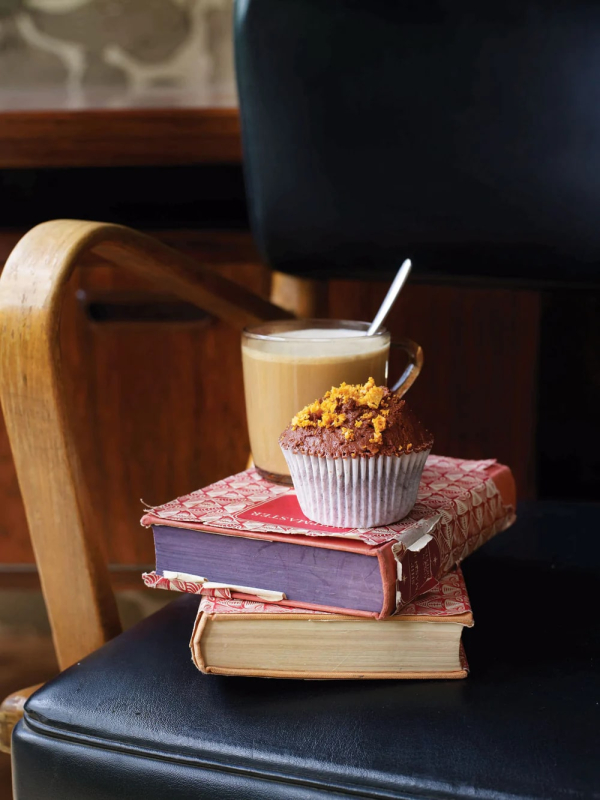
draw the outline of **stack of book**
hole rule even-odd
[[[459,678],[467,675],[467,664],[461,642],[462,630],[474,622],[459,562],[493,536],[511,525],[515,518],[515,485],[510,469],[493,461],[468,461],[430,455],[423,473],[417,502],[409,516],[393,525],[369,529],[340,529],[314,523],[302,515],[293,488],[271,483],[251,469],[160,506],[148,509],[141,522],[153,529],[156,554],[156,570],[143,576],[147,586],[202,595],[190,645],[194,662],[203,673],[300,678]]]

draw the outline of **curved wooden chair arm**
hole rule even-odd
[[[61,669],[77,661],[120,631],[120,625],[106,565],[102,557],[93,516],[92,492],[85,482],[74,436],[71,431],[60,371],[59,329],[62,292],[77,262],[89,252],[154,282],[160,288],[194,304],[238,328],[266,320],[290,317],[289,313],[144,234],[118,225],[70,220],[61,220],[40,224],[21,239],[9,257],[0,280],[0,397],[58,657]]]
[[[31,695],[40,688],[41,683],[12,693],[0,703],[0,752],[7,753],[11,753],[11,742],[12,732],[15,726],[22,717],[24,712],[24,705]]]

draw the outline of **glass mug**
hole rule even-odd
[[[372,376],[377,385],[387,385],[390,346],[404,350],[409,358],[406,369],[392,389],[402,396],[417,378],[422,366],[422,350],[417,344],[407,339],[391,341],[390,333],[382,328],[373,336],[366,335],[370,323],[342,320],[294,319],[276,321],[245,329],[242,335],[242,355],[245,398],[251,450],[254,463],[263,477],[282,483],[291,483],[288,467],[278,442],[279,437],[298,411],[344,381],[349,384],[363,384]]]

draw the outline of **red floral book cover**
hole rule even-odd
[[[320,548],[341,550],[378,557],[384,592],[381,610],[367,612],[351,608],[295,601],[283,592],[259,592],[247,586],[240,586],[234,574],[227,583],[211,583],[211,575],[199,576],[179,573],[160,575],[154,572],[143,577],[147,585],[221,597],[225,599],[275,600],[283,605],[332,612],[384,617],[402,610],[416,597],[432,588],[450,569],[493,536],[514,523],[516,503],[514,481],[509,469],[493,460],[473,461],[430,455],[424,469],[416,505],[406,518],[392,525],[370,529],[339,529],[309,521],[301,512],[293,487],[275,484],[263,479],[255,469],[250,469],[158,507],[149,509],[141,520],[144,526],[165,526],[198,531]]]

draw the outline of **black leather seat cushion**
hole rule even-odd
[[[198,598],[182,597],[59,676],[31,698],[13,739],[16,800],[177,798],[287,798],[590,797],[600,786],[598,703],[600,699],[597,592],[600,555],[597,533],[599,506],[537,505],[521,508],[519,523],[464,563],[477,626],[464,636],[472,673],[466,681],[400,682],[309,682],[203,676],[191,664],[188,642]]]
[[[595,66],[600,26],[600,6],[587,0],[504,0],[500,2],[441,2],[437,0],[237,0],[236,55],[247,189],[254,236],[266,260],[277,269],[298,273],[372,275],[373,271],[395,269],[406,255],[415,258],[414,278],[420,275],[485,276],[539,280],[587,280],[597,285],[600,274],[600,229],[596,221],[600,198],[600,172],[597,168],[600,136]]]

